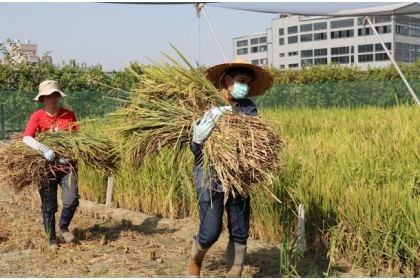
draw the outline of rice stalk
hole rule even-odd
[[[260,186],[279,202],[277,198],[266,186],[271,185],[274,178],[272,172],[276,170],[282,166],[279,156],[284,144],[280,139],[279,135],[258,117],[254,117],[242,114],[232,113],[225,113],[218,121],[216,126],[213,130],[208,139],[204,142],[203,147],[204,157],[209,158],[208,165],[212,167],[216,172],[220,181],[224,191],[228,195],[230,192],[235,197],[236,193],[246,197],[248,192],[255,191],[258,186]]]
[[[0,150],[0,181],[5,182],[6,185],[14,189],[16,193],[28,187],[34,187],[38,188],[42,185],[48,183],[48,175],[60,171],[72,171],[67,165],[60,165],[55,162],[61,157],[70,162],[74,161],[81,164],[99,174],[104,175],[116,172],[116,155],[113,153],[114,147],[113,143],[109,140],[92,136],[78,131],[61,131],[53,133],[39,133],[36,137],[37,140],[48,146],[54,151],[55,155],[54,161],[51,162],[47,161],[42,153],[27,146],[18,135],[12,136],[12,141],[10,145],[5,148]]]

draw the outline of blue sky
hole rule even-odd
[[[197,17],[194,6],[188,3],[164,5],[95,3],[83,2],[0,2],[0,42],[5,43],[8,38],[13,40],[18,39],[22,42],[26,40],[38,45],[39,56],[50,50],[54,65],[72,60],[89,65],[101,64],[105,71],[124,69],[125,63],[137,61],[143,64],[150,64],[150,60],[164,59],[162,52],[179,59],[170,45],[174,45],[191,63],[197,62],[206,66],[224,62],[223,58],[204,16]],[[277,14],[254,12],[224,8],[242,6],[241,2],[229,3],[205,4],[205,11],[215,32],[228,61],[233,60],[233,38],[265,32],[271,25],[272,19],[279,18]],[[282,2],[287,9],[329,10],[345,4],[332,2],[317,3],[313,2]],[[369,6],[397,3],[395,2],[354,2],[346,4],[343,8],[357,8],[364,5]],[[247,7],[258,7],[261,3],[246,2]]]

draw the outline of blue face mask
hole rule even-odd
[[[243,99],[247,94],[249,90],[249,87],[245,84],[240,83],[235,81],[234,84],[234,86],[230,91],[231,94],[234,99]]]

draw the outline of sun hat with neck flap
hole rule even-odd
[[[206,76],[218,90],[221,88],[221,82],[227,70],[234,67],[242,67],[250,69],[255,73],[255,77],[252,83],[249,87],[249,91],[246,97],[252,97],[262,95],[269,89],[271,88],[274,82],[274,78],[269,71],[257,65],[251,64],[247,59],[240,58],[228,63],[218,64],[214,66],[210,67],[206,70]]]
[[[45,80],[47,81],[43,81],[39,86],[39,91],[38,95],[34,98],[34,100],[39,102],[40,100],[38,99],[42,96],[47,96],[55,92],[57,92],[59,93],[61,97],[65,97],[66,95],[61,91],[59,86],[57,82],[53,80]]]

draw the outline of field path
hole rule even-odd
[[[60,234],[57,234],[60,247],[57,253],[49,253],[44,235],[40,207],[40,200],[37,192],[16,195],[7,188],[0,186],[0,274],[2,278],[7,277],[66,277],[70,278],[91,277],[183,277],[190,254],[191,238],[196,231],[197,224],[189,219],[183,219],[174,221],[124,209],[108,208],[104,205],[82,200],[70,228],[76,235],[76,243],[66,244]],[[249,241],[243,277],[278,277],[279,267],[279,251],[277,246],[250,239]],[[224,230],[220,239],[209,251],[204,263],[201,277],[224,277],[225,265],[225,247],[227,243],[227,235]],[[58,221],[61,208],[56,215]]]

